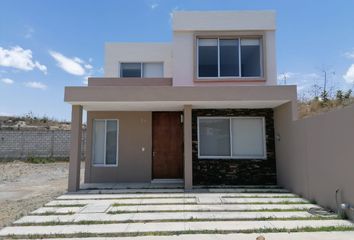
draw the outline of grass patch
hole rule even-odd
[[[197,198],[192,196],[188,197],[189,196],[185,197],[131,197],[113,198],[91,198],[86,200],[124,200],[141,199],[195,199]],[[76,198],[72,198],[68,199],[57,199],[60,200],[82,200],[84,199]]]
[[[71,234],[60,234],[26,235],[8,235],[7,237],[14,239],[24,239],[22,238],[31,239],[54,238],[75,238],[94,237],[98,237],[102,238],[107,237],[124,237],[147,236],[166,236],[186,234],[220,234],[243,233],[263,233],[298,232],[321,232],[344,231],[354,231],[354,227],[348,226],[329,226],[327,227],[309,227],[288,229],[284,228],[272,228],[250,229],[233,231],[217,230],[204,230],[192,231],[188,230],[178,231],[152,232],[118,233],[99,233],[101,234],[93,233],[84,233],[86,232]]]
[[[223,204],[228,205],[246,205],[244,204],[251,205],[260,205],[264,204],[281,205],[290,205],[295,204],[293,205],[304,204],[309,204],[309,202],[305,201],[298,201],[294,202],[290,201],[285,201],[275,202],[270,201],[266,202],[223,202]],[[192,203],[144,203],[146,204],[139,203],[133,204],[135,203],[113,203],[112,205],[113,207],[126,206],[135,206],[154,205],[220,205],[218,204],[213,203],[207,204],[200,204],[196,202],[195,203],[191,202]]]
[[[71,211],[70,212],[56,213],[58,212],[49,211],[48,212],[40,213],[31,213],[27,215],[32,216],[43,216],[58,215],[72,215],[76,213]]]
[[[246,210],[212,210],[214,209],[208,210],[209,209],[201,210],[168,210],[148,211],[121,211],[123,210],[108,211],[107,214],[114,214],[133,213],[155,213],[162,212],[166,213],[181,212],[216,212],[214,211],[223,212],[269,212],[298,212],[307,211],[310,209],[308,208],[304,208],[282,209],[278,209],[274,208],[276,209],[270,209]]]
[[[28,163],[37,164],[41,164],[54,163],[55,161],[55,159],[54,158],[46,157],[33,157],[29,156],[31,157],[27,157],[26,162]]]
[[[45,207],[53,207],[58,208],[62,207],[60,208],[67,207],[83,207],[87,205],[88,204],[59,204],[57,205],[45,205]]]
[[[270,217],[250,218],[244,219],[246,218],[222,218],[218,219],[212,218],[211,219],[207,218],[200,218],[178,219],[163,219],[157,220],[159,219],[147,220],[131,220],[113,221],[115,220],[107,221],[90,221],[64,222],[56,221],[44,222],[22,223],[16,223],[11,226],[44,226],[67,225],[81,225],[104,224],[113,224],[136,223],[143,223],[176,222],[206,222],[229,221],[285,221],[289,221],[304,220],[302,221],[311,220],[336,220],[340,219],[336,216],[330,217],[312,216],[314,217],[292,217],[288,218],[280,217]]]
[[[297,196],[260,196],[254,195],[256,196],[222,196],[222,198],[227,198],[229,199],[232,198],[230,199],[237,198],[235,199],[240,198],[278,198],[276,199],[281,198],[300,198]]]
[[[304,204],[309,204],[309,202],[305,201],[298,201],[294,202],[290,201],[286,201],[274,202],[269,201],[267,202],[245,202],[239,203],[235,202],[237,203],[228,202],[224,203],[226,202],[222,203],[227,205],[232,204],[241,204],[246,205],[244,204],[250,205],[254,205],[269,204],[273,204],[286,205],[290,205],[295,204],[293,205]]]
[[[113,207],[126,206],[138,206],[155,205],[196,205],[199,203],[149,203],[143,204],[139,203],[135,204],[123,203],[125,204],[119,203],[113,203],[112,205]]]

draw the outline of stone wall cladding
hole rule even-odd
[[[24,159],[28,157],[42,157],[65,158],[69,158],[70,148],[70,140],[71,134],[70,130],[0,130],[0,159]],[[86,142],[86,131],[83,131],[82,144],[82,157],[85,158]]]
[[[192,111],[192,123],[193,157],[193,184],[196,185],[271,185],[276,184],[276,170],[275,151],[274,130],[273,109],[196,109]],[[235,116],[244,116],[265,117],[267,158],[268,159],[198,159],[198,141],[197,118],[202,116],[224,116],[228,117]]]

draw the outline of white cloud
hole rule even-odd
[[[14,80],[8,78],[5,78],[1,79],[1,81],[2,83],[10,85],[14,83]]]
[[[40,82],[36,82],[34,81],[32,82],[27,82],[26,81],[25,86],[31,88],[44,90],[47,89],[47,85],[44,84]]]
[[[85,64],[84,67],[89,70],[93,68],[93,66],[89,64]]]
[[[50,55],[57,61],[57,65],[62,69],[68,73],[79,76],[81,76],[85,75],[86,72],[82,64],[84,64],[84,61],[79,58],[76,57],[72,58],[67,57],[62,54],[58,52],[53,51],[49,51]]]
[[[344,53],[344,56],[350,59],[354,59],[354,49],[350,51]]]
[[[0,112],[0,116],[16,116],[14,114],[6,112]]]
[[[346,73],[343,76],[343,77],[347,83],[352,83],[350,84],[354,83],[354,64],[352,64],[348,69]]]
[[[78,63],[82,64],[85,62],[83,60],[77,57],[74,57],[73,60]]]
[[[29,26],[26,26],[25,34],[24,37],[28,39],[32,37],[34,33],[35,32],[33,27]]]
[[[173,13],[181,8],[177,7],[179,6],[175,6],[170,12],[169,14],[170,18],[169,21],[171,22],[173,17]]]
[[[85,77],[83,81],[82,80],[83,85],[88,85],[88,77]]]
[[[150,7],[153,11],[155,9],[160,5],[157,3],[152,3],[151,5],[150,3]]]
[[[46,66],[41,64],[37,61],[34,61],[32,55],[32,51],[29,49],[24,49],[20,46],[16,46],[9,49],[7,49],[0,47],[0,66],[6,67],[10,67],[22,70],[28,71],[32,70],[36,68],[43,72],[45,75],[47,72],[47,68]]]

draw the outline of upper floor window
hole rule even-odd
[[[198,41],[198,52],[197,56],[198,66],[198,77],[202,78],[215,77],[215,78],[219,77],[223,78],[228,77],[262,77],[261,54],[261,39],[257,38],[207,38],[209,39],[200,38]]]
[[[144,63],[138,62],[140,63],[121,63],[120,66],[120,76],[122,77],[147,78],[163,77],[163,63]]]

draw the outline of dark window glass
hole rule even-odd
[[[261,72],[260,53],[260,40],[258,39],[242,39],[241,42],[241,76],[244,77],[257,77],[261,76]]]
[[[141,64],[139,63],[121,63],[121,77],[141,77]]]
[[[117,158],[117,121],[115,120],[107,120],[106,124],[106,163],[107,165],[112,164],[116,164]]]
[[[199,39],[198,42],[198,67],[199,77],[218,77],[218,52],[217,39]]]
[[[219,43],[220,47],[220,76],[239,76],[239,49],[238,44],[239,44],[237,39],[223,39],[225,40],[220,39]]]

